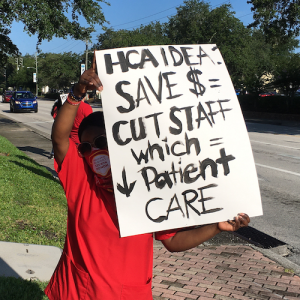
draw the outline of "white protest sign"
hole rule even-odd
[[[218,48],[214,45],[175,45],[173,46],[147,46],[96,51],[97,70],[104,87],[102,94],[105,121],[120,231],[122,237],[132,235],[217,222],[231,219],[238,213],[243,212],[251,216],[262,215],[262,209],[258,182],[250,143],[241,111],[230,77]]]
[[[66,100],[68,96],[68,94],[60,94],[60,98],[63,105]]]

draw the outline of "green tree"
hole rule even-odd
[[[266,35],[268,40],[272,42],[273,44],[284,43],[288,37],[294,36],[298,36],[300,31],[300,0],[250,0],[246,2],[252,5],[251,9],[253,13],[254,22],[248,26],[254,27],[258,27],[262,29]]]
[[[235,17],[230,5],[225,4],[213,9],[207,2],[198,0],[185,0],[184,5],[177,7],[177,14],[170,18],[167,28],[168,36],[172,41],[172,43],[181,44],[205,44],[209,43],[217,45],[221,52],[230,74],[234,85],[240,85],[240,80],[243,73],[242,71],[247,59],[244,52],[251,40],[251,31],[248,29]]]
[[[77,81],[80,75],[80,64],[82,60],[81,56],[82,55],[70,52],[60,54],[46,53],[39,54],[38,58],[39,64],[38,74],[39,86],[49,86],[50,88],[59,89],[69,88],[72,82]]]
[[[98,24],[102,25],[106,21],[100,5],[101,2],[108,4],[105,0],[41,0],[37,1],[27,0],[2,0],[0,4],[0,66],[5,64],[9,55],[18,55],[18,49],[8,37],[12,23],[16,21],[24,23],[24,31],[31,35],[37,34],[39,44],[44,40],[51,40],[53,36],[66,38],[68,35],[76,39],[86,39],[90,37],[90,33],[94,30],[94,25]],[[89,27],[80,26],[79,16],[83,16]],[[71,13],[71,19],[68,18],[68,13]]]
[[[272,46],[265,41],[265,37],[262,31],[258,30],[251,31],[251,36],[247,38],[247,42],[243,49],[241,60],[239,64],[241,75],[238,79],[238,87],[242,88],[252,93],[259,94],[264,88],[265,82],[264,78],[272,77],[272,73],[274,69],[274,63],[272,53]]]
[[[161,24],[160,22],[155,22],[145,26],[142,26],[136,29],[132,30],[121,30],[115,31],[111,29],[106,30],[103,34],[98,35],[98,41],[93,47],[99,50],[104,49],[108,49],[124,47],[140,46],[147,45],[158,45],[169,44],[171,40],[167,37],[166,33],[165,24]]]
[[[35,84],[33,81],[33,74],[35,71],[34,69],[30,69],[27,67],[34,67],[35,69],[35,56],[28,54],[22,57],[19,57],[18,58],[18,63],[20,60],[20,58],[22,58],[23,62],[23,64],[18,64],[18,66],[17,66],[15,57],[10,57],[6,65],[7,81],[7,85],[16,89],[31,90],[32,92],[35,88]]]
[[[286,95],[293,96],[297,90],[300,86],[300,78],[299,74],[300,66],[300,53],[292,53],[288,56],[283,56],[278,58],[277,64],[274,71],[274,80],[272,84],[273,86],[282,90]]]

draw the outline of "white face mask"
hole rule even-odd
[[[109,158],[107,154],[96,154],[92,159],[92,165],[91,165],[93,172],[104,177],[106,177],[108,174],[110,170],[110,162]]]
[[[95,174],[99,175],[105,178],[105,177],[110,176],[110,169],[111,167],[108,152],[107,150],[101,150],[96,148],[92,148],[92,150],[91,154],[85,157],[87,162]]]

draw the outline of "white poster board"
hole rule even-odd
[[[232,219],[237,213],[244,212],[251,216],[262,215],[262,209],[258,182],[250,143],[241,110],[229,75],[221,55],[216,45],[176,45],[172,46],[147,46],[96,51],[97,70],[104,87],[102,94],[103,106],[120,231],[122,237],[127,236],[170,229],[217,222]]]
[[[60,94],[60,98],[63,105],[66,100],[68,96],[68,94]]]

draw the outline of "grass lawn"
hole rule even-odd
[[[66,230],[67,206],[64,192],[60,184],[51,174],[46,168],[42,167],[19,150],[6,139],[0,136],[0,240],[3,241],[44,245],[51,245],[63,248]],[[15,300],[34,300],[49,299],[44,295],[43,290],[47,284],[42,282],[31,282],[20,280],[22,279],[0,277],[0,299]]]

